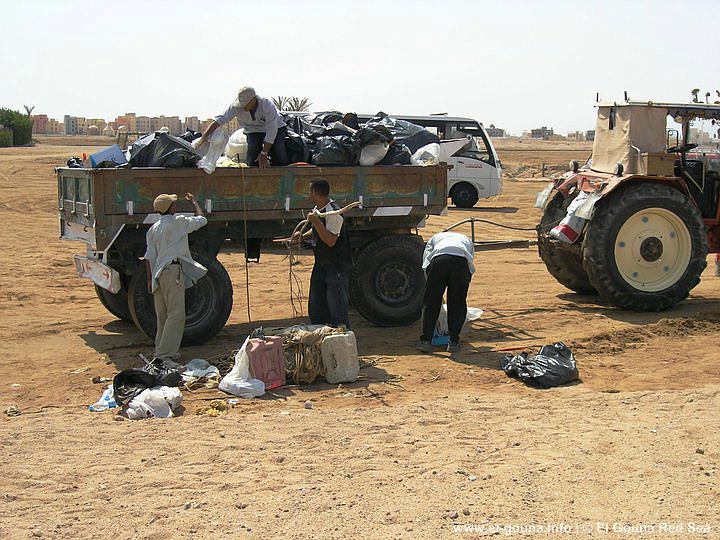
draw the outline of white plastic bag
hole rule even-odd
[[[563,242],[572,244],[577,240],[584,227],[586,220],[575,215],[580,206],[587,200],[589,194],[585,192],[580,192],[567,208],[567,214],[559,224],[550,231],[549,236],[557,239]]]
[[[360,166],[371,166],[376,164],[384,158],[388,151],[389,146],[386,144],[367,144],[361,151],[359,162]]]
[[[173,412],[182,402],[183,397],[179,389],[174,387],[160,386],[146,389],[129,402],[126,413],[129,419],[141,419],[154,417],[161,418],[173,417]]]
[[[88,407],[90,411],[94,412],[98,412],[112,408],[118,407],[114,397],[114,391],[111,383],[104,391],[99,400],[94,404]]]
[[[449,334],[449,330],[447,318],[447,304],[442,304],[442,305],[435,329],[435,334],[441,336]],[[465,322],[464,324],[477,320],[483,315],[483,309],[468,307]]]
[[[218,159],[222,154],[225,149],[228,142],[228,137],[224,130],[218,128],[212,134],[207,144],[201,145],[195,149],[204,157],[198,162],[198,167],[203,169],[207,174],[211,174],[215,170]]]
[[[265,385],[263,381],[251,378],[249,359],[246,351],[249,341],[247,337],[242,346],[235,356],[235,362],[233,368],[221,381],[219,385],[219,389],[225,392],[248,399],[261,396],[265,393]]]
[[[246,163],[247,157],[247,138],[243,129],[239,129],[230,136],[225,149],[224,154],[234,161],[241,163]]]
[[[419,165],[426,166],[439,164],[440,145],[437,143],[431,143],[418,149],[411,157],[411,163],[414,165]]]

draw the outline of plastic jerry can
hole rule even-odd
[[[264,381],[266,390],[284,386],[286,381],[285,362],[281,337],[272,336],[265,339],[253,338],[249,340],[247,351],[252,377]]]
[[[325,337],[321,344],[321,357],[326,373],[325,377],[327,382],[331,384],[335,384],[343,382],[354,382],[357,378],[359,374],[359,361],[355,335],[351,330],[346,333],[340,334],[336,334]]]

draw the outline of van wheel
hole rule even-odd
[[[383,236],[373,241],[363,248],[357,257],[350,276],[350,299],[352,304],[363,317],[379,326],[393,326],[406,325],[420,319],[422,312],[422,304],[425,285],[425,278],[422,268],[423,240],[420,236],[407,234]]]
[[[454,185],[450,194],[453,203],[456,207],[463,208],[470,208],[474,206],[479,199],[478,193],[476,188],[467,182],[461,182]]]
[[[192,258],[209,270],[195,285],[185,291],[186,320],[182,344],[187,345],[201,344],[211,339],[223,328],[231,313],[233,302],[233,290],[230,278],[226,270],[217,259],[197,252]],[[129,306],[133,321],[140,331],[151,339],[155,337],[157,326],[153,295],[147,291],[147,278],[146,265],[140,265],[131,282],[129,292]]]

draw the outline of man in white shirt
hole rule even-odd
[[[154,201],[154,209],[161,214],[160,218],[149,230],[146,235],[147,249],[144,257],[148,266],[148,288],[153,295],[157,321],[157,328],[155,342],[155,358],[159,360],[176,360],[180,358],[179,350],[183,335],[185,323],[185,289],[192,287],[208,270],[192,259],[189,248],[188,235],[207,224],[202,209],[192,194],[188,193],[185,198],[194,204],[195,216],[189,217],[173,213],[177,194],[159,194]]]
[[[431,342],[442,304],[443,295],[447,288],[447,315],[450,340],[447,348],[448,352],[454,353],[460,351],[459,336],[467,315],[466,297],[474,269],[474,244],[464,234],[451,232],[441,232],[432,237],[427,243],[424,252],[422,266],[426,274],[426,290],[424,298],[423,325],[423,332],[415,348],[428,353],[432,350]]]
[[[329,183],[323,179],[314,179],[310,186],[310,198],[316,207],[307,216],[312,225],[312,229],[306,233],[304,238],[312,241],[315,260],[311,277],[308,305],[308,312],[312,324],[325,324],[333,327],[344,326],[349,329],[349,278],[348,273],[353,264],[347,228],[342,215],[337,214],[321,218],[316,212],[326,213],[340,209],[329,197],[330,191]]]
[[[204,133],[198,145],[209,139],[215,130],[236,118],[240,127],[244,129],[247,139],[247,164],[252,165],[256,163],[262,169],[272,166],[285,166],[289,164],[286,146],[287,127],[277,108],[271,100],[257,95],[253,87],[244,87],[239,90],[238,97],[225,112],[215,117]]]

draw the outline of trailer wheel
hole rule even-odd
[[[685,299],[689,293],[700,281],[700,277],[707,264],[707,244],[706,231],[700,211],[687,196],[669,186],[653,183],[630,184],[598,205],[586,234],[583,260],[589,279],[604,300],[622,308],[637,311],[658,311],[666,309]]]
[[[352,304],[364,318],[379,326],[397,326],[409,324],[419,319],[422,313],[422,303],[425,285],[425,278],[422,268],[422,257],[424,246],[422,238],[416,235],[388,235],[376,239],[363,248],[357,256],[350,278],[350,299]]]
[[[587,274],[583,267],[582,258],[569,251],[560,248],[543,234],[556,225],[566,215],[567,207],[571,201],[558,192],[546,205],[538,230],[538,250],[541,258],[545,264],[548,271],[559,283],[571,290],[581,294],[598,294],[588,279]]]
[[[132,323],[133,321],[128,302],[128,290],[124,287],[117,293],[115,294],[95,284],[95,292],[102,305],[114,316],[124,321]]]
[[[450,194],[453,203],[456,207],[463,208],[472,208],[478,201],[479,197],[477,189],[472,185],[466,182],[460,182],[452,187]]]
[[[217,259],[203,254],[195,253],[192,258],[209,270],[193,287],[185,290],[186,320],[182,344],[187,345],[201,344],[211,339],[223,328],[231,313],[233,302],[233,290],[230,278],[226,270]],[[139,266],[131,281],[129,293],[129,308],[136,326],[150,339],[154,339],[157,326],[153,296],[147,290],[147,276],[145,264]]]

